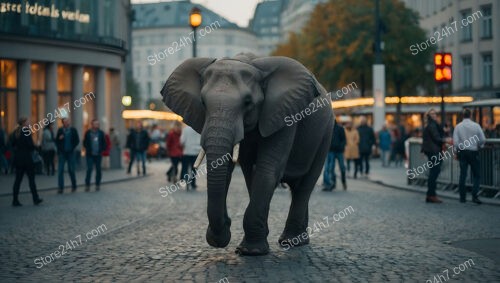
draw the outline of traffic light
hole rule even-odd
[[[435,53],[434,56],[434,60],[435,70],[434,75],[436,83],[437,82],[450,82],[452,79],[452,57],[451,53]]]

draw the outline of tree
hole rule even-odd
[[[287,42],[278,46],[273,55],[289,56],[298,60],[310,69],[324,86],[330,91],[346,85],[354,81],[359,85],[363,96],[366,88],[371,88],[372,66],[374,59],[374,32],[375,28],[374,11],[374,1],[368,0],[358,0],[346,1],[334,0],[316,6],[309,21],[299,34],[292,34]],[[431,58],[434,48],[430,48],[413,56],[409,49],[411,45],[425,41],[426,33],[418,26],[418,15],[413,11],[405,7],[403,2],[396,0],[381,0],[381,19],[386,31],[382,36],[385,47],[383,51],[383,62],[386,66],[387,92],[400,96],[404,93],[416,93],[417,85],[431,91],[433,84],[432,74],[426,70],[426,64],[431,64]]]

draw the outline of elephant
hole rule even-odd
[[[231,236],[230,228],[231,222],[227,209],[226,200],[235,162],[239,161],[250,199],[243,218],[244,237],[235,252],[241,255],[264,255],[269,253],[268,235],[269,231],[267,222],[271,198],[277,185],[283,182],[290,186],[291,202],[284,230],[278,240],[280,246],[301,246],[309,243],[309,237],[304,237],[308,226],[308,202],[323,167],[331,141],[334,116],[330,98],[325,90],[308,69],[296,60],[280,56],[258,57],[250,53],[241,53],[231,58],[191,58],[179,65],[168,78],[161,91],[165,105],[182,118],[185,123],[201,134],[201,151],[195,164],[197,167],[206,155],[207,164],[213,164],[222,156],[231,154],[232,158],[220,166],[212,166],[207,171],[207,204],[208,226],[205,240],[213,247],[224,248],[229,244]]]

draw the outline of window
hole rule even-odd
[[[446,26],[446,24],[442,24],[440,34],[441,32],[442,38],[442,40],[440,46],[445,47],[447,46],[447,39],[448,35],[444,34],[447,33]]]
[[[491,5],[486,5],[488,6],[482,6],[481,9],[482,14],[481,31],[481,37],[487,39],[492,38],[492,18]]]
[[[461,25],[461,31],[462,29],[461,37],[461,41],[463,42],[472,41],[472,24],[467,22],[467,17],[471,14],[471,10],[469,9],[470,10],[465,10],[461,12],[461,16],[460,21],[457,21],[457,25]],[[463,20],[465,19],[466,26],[463,25],[464,21]]]
[[[482,70],[483,86],[486,87],[491,87],[493,84],[493,65],[492,54],[490,53],[484,53],[486,54],[482,54]]]
[[[165,76],[166,74],[165,66],[166,65],[162,64],[160,66],[160,72],[161,76]]]
[[[151,99],[152,95],[152,84],[151,82],[147,82],[147,91],[148,99]]]
[[[466,55],[461,58],[462,64],[462,87],[466,89],[467,88],[471,88],[472,84],[472,56],[470,55]]]

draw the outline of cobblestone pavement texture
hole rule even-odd
[[[11,197],[0,197],[0,282],[129,282],[387,282],[434,282],[434,276],[442,275],[444,270],[449,270],[449,280],[456,282],[500,282],[499,262],[470,251],[452,246],[451,242],[472,239],[500,238],[499,208],[494,206],[478,206],[450,201],[440,205],[425,204],[422,195],[383,187],[379,185],[350,179],[347,191],[322,192],[319,185],[312,195],[310,203],[310,226],[329,217],[329,224],[313,234],[310,245],[285,251],[277,246],[277,239],[283,228],[290,202],[289,191],[277,188],[272,201],[269,221],[271,254],[259,257],[240,257],[233,252],[243,235],[242,220],[248,197],[241,172],[236,168],[228,197],[228,208],[232,221],[232,240],[227,248],[217,249],[208,246],[204,238],[207,225],[205,180],[201,180],[198,191],[177,191],[163,199],[158,189],[166,184],[164,172],[168,166],[165,162],[149,163],[151,176],[120,183],[102,185],[101,191],[85,193],[81,187],[76,193],[56,194],[52,191],[41,193],[45,203],[37,207],[32,205],[29,194],[20,195],[24,207],[10,207]],[[36,258],[48,256],[78,235],[82,235],[83,244],[38,269],[34,262]],[[103,224],[107,226],[107,232],[85,242],[85,233]],[[332,215],[350,206],[355,210],[337,222],[333,222]],[[473,265],[456,275],[451,270],[470,259],[474,260]]]

